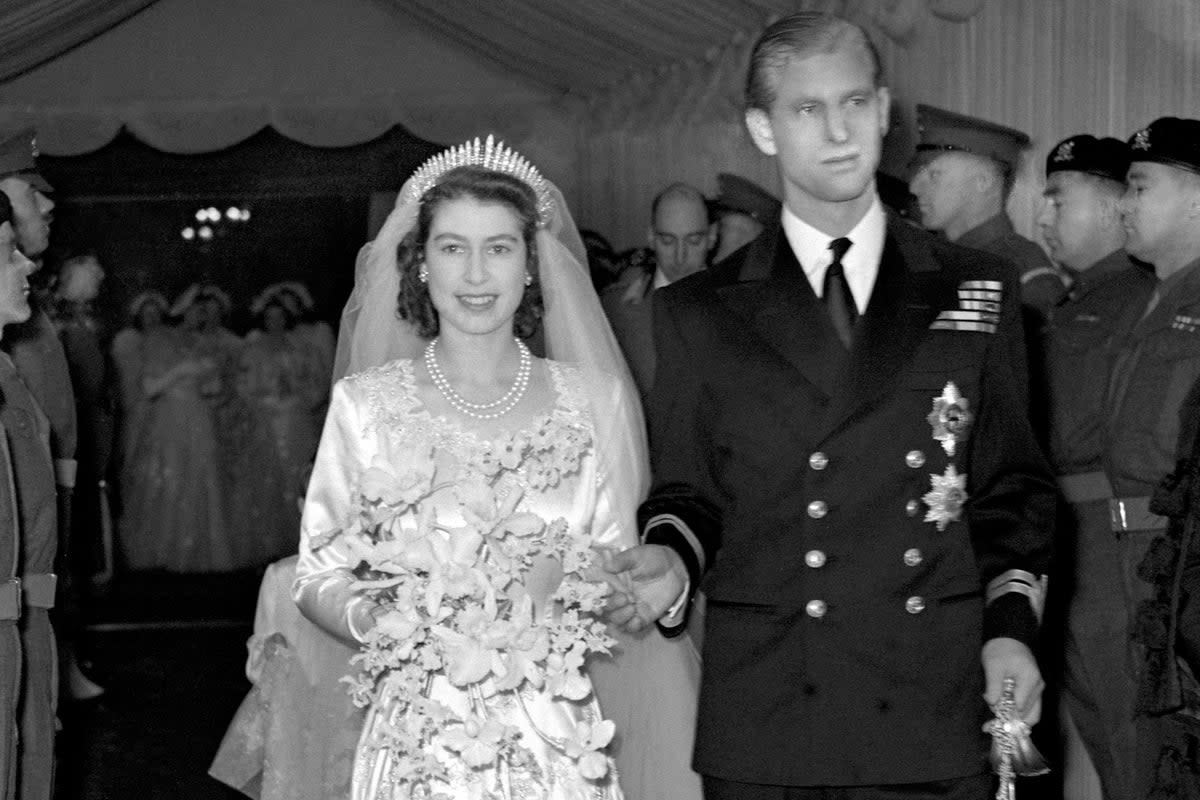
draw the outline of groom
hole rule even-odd
[[[630,629],[683,622],[679,609],[690,592],[702,587],[709,599],[694,767],[703,776],[707,800],[911,797],[986,798],[990,791],[984,724],[1006,678],[1015,680],[1018,711],[1031,724],[1039,718],[1042,680],[1030,647],[1037,633],[1048,568],[1054,488],[1029,428],[1016,268],[1001,259],[947,243],[884,214],[874,184],[890,103],[876,53],[862,29],[834,16],[806,13],[782,18],[763,33],[752,51],[745,120],[756,146],[777,161],[785,199],[783,212],[754,243],[713,268],[655,293],[655,334],[660,366],[649,407],[656,486],[639,511],[646,544],[618,555],[608,567],[633,587],[613,601],[612,619]]]

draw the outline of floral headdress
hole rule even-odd
[[[546,228],[552,219],[555,205],[547,182],[536,168],[525,158],[489,135],[483,142],[478,138],[449,149],[432,157],[416,170],[405,188],[401,202],[417,202],[448,172],[456,168],[466,166],[476,166],[510,175],[527,184],[536,193],[539,222],[539,227]]]
[[[229,295],[219,287],[213,284],[196,283],[189,286],[179,297],[170,309],[169,314],[174,317],[182,316],[191,306],[203,300],[212,299],[221,307],[222,317],[228,317],[232,310],[232,302]]]
[[[148,304],[152,304],[157,305],[165,314],[170,308],[170,304],[166,297],[161,292],[154,290],[148,290],[140,293],[133,298],[128,304],[127,309],[130,316],[136,318],[141,312],[142,308]]]
[[[288,281],[272,284],[263,289],[252,301],[250,307],[251,314],[260,315],[271,301],[277,301],[284,305],[290,312],[297,316],[312,309],[314,305],[312,296],[306,287],[301,283],[293,281]]]

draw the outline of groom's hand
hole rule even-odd
[[[687,570],[680,556],[671,548],[661,545],[648,544],[638,546],[616,553],[605,553],[604,569],[615,577],[616,582],[626,587],[625,591],[614,591],[609,598],[607,615],[609,620],[629,632],[636,632],[656,622],[680,596],[687,582]]]
[[[1040,720],[1042,695],[1045,685],[1034,655],[1026,645],[1012,638],[998,637],[986,642],[983,648],[982,659],[986,681],[985,700],[993,709],[1001,699],[1003,683],[1006,678],[1014,679],[1014,699],[1017,713],[1023,721],[1032,726]]]

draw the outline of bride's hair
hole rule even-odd
[[[435,214],[443,203],[469,196],[480,202],[503,204],[515,213],[520,223],[527,256],[527,272],[534,279],[526,288],[514,316],[514,334],[527,339],[537,330],[544,312],[544,308],[539,278],[536,238],[538,219],[537,197],[532,188],[522,181],[510,175],[476,166],[464,166],[450,170],[422,196],[415,227],[401,242],[398,248],[397,259],[400,281],[397,303],[398,316],[416,325],[418,333],[425,338],[436,336],[439,330],[439,321],[426,284],[420,280],[419,274],[424,258],[424,248],[429,236]]]

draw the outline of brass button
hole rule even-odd
[[[811,468],[816,471],[824,470],[827,467],[829,460],[825,453],[818,451],[811,454],[808,462]]]
[[[920,503],[915,499],[910,499],[905,506],[906,513],[909,517],[913,517],[917,515],[920,509]]]
[[[826,554],[820,550],[815,549],[808,551],[805,555],[805,562],[808,567],[816,569],[822,567],[826,564],[827,558]]]
[[[820,500],[814,500],[807,505],[807,512],[810,517],[814,519],[822,519],[828,513],[828,509],[826,503]]]
[[[926,458],[924,452],[917,450],[912,450],[907,453],[905,459],[906,464],[911,468],[916,469],[921,468],[925,463]]]
[[[926,606],[924,598],[917,596],[912,596],[906,600],[905,607],[907,612],[914,615],[918,614],[925,610]]]
[[[827,613],[827,605],[823,600],[815,599],[808,602],[805,609],[807,614],[814,619],[820,619]]]
[[[923,560],[923,556],[920,550],[916,548],[910,548],[904,552],[903,557],[904,564],[910,567],[915,567],[921,564]]]

